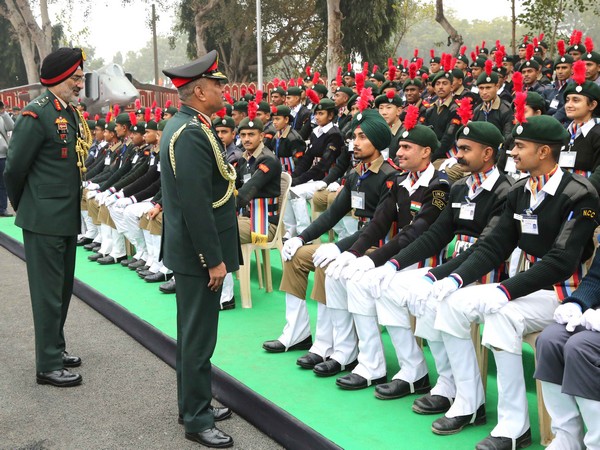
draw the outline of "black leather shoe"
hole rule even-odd
[[[131,257],[133,258],[126,259],[120,262],[121,265],[128,268],[129,264],[132,264],[138,261],[138,259]]]
[[[137,273],[140,278],[145,279],[147,276],[154,275],[157,273],[161,273],[159,272],[153,272],[149,270],[136,270]],[[163,281],[165,281],[164,279]]]
[[[487,420],[486,418],[485,405],[481,405],[473,416],[472,414],[450,418],[444,416],[436,420],[432,424],[432,430],[434,434],[443,435],[449,435],[459,433],[466,425],[480,425],[485,424]]]
[[[443,396],[437,395],[433,395],[430,393],[422,397],[415,399],[412,406],[413,411],[419,414],[427,415],[436,414],[440,414],[444,413],[448,411],[451,405],[453,400]]]
[[[82,376],[79,374],[73,373],[68,370],[63,368],[63,369],[47,372],[38,372],[36,375],[36,379],[37,383],[42,385],[49,384],[58,387],[68,387],[75,386],[81,384],[82,380]]]
[[[166,294],[174,294],[176,291],[176,283],[175,278],[172,278],[171,280],[167,282],[160,285],[159,288],[160,291]]]
[[[388,383],[377,386],[375,390],[375,397],[386,400],[389,399],[397,399],[416,393],[421,394],[430,391],[431,387],[427,373],[424,377],[412,383],[399,379],[395,379]]]
[[[127,258],[126,256],[115,258],[109,255],[102,258],[97,259],[97,262],[102,265],[110,265],[119,263]]]
[[[267,352],[274,353],[279,353],[287,351],[298,350],[308,350],[312,345],[312,336],[310,335],[300,342],[293,345],[286,349],[286,347],[278,340],[265,341],[262,346]]]
[[[135,262],[128,265],[128,266],[131,270],[135,270],[146,265],[146,261],[142,260],[139,260]]]
[[[91,242],[91,243],[84,245],[83,246],[84,249],[90,251],[96,250],[100,248],[101,244],[96,242]]]
[[[143,272],[149,272],[150,266],[145,265],[134,269],[138,275]],[[154,273],[155,272],[151,272],[147,274]],[[145,274],[144,276],[146,276]],[[142,277],[143,279],[143,276]]]
[[[84,237],[83,237],[79,239],[78,238],[76,245],[79,246],[83,246],[89,244],[93,242],[93,239]]]
[[[191,441],[199,443],[207,447],[214,448],[227,448],[233,446],[233,439],[227,434],[215,427],[213,427],[198,433],[185,433],[185,438]]]
[[[11,213],[5,210],[5,211],[0,212],[0,217],[11,217],[15,216]]]
[[[68,354],[69,353],[65,351],[62,355],[63,363],[63,367],[68,368],[78,367],[80,366],[82,362],[80,357],[76,356],[72,356]]]
[[[317,354],[310,352],[309,351],[306,355],[302,356],[297,359],[296,364],[303,368],[308,369],[313,369],[315,366],[317,364],[325,361],[324,358]]]
[[[342,365],[334,359],[328,359],[328,360],[317,364],[314,366],[313,371],[317,376],[324,377],[328,377],[336,375],[343,371],[350,371],[354,369],[358,363],[357,359],[346,365]]]
[[[214,417],[214,421],[218,422],[226,419],[232,416],[232,412],[230,408],[226,407],[213,407],[212,404],[209,408],[212,412]],[[178,423],[182,425],[184,424],[184,421],[182,415],[178,415]]]
[[[220,304],[220,309],[223,310],[230,310],[235,309],[236,305],[235,302],[235,298],[234,296],[229,300]]]
[[[95,253],[93,254],[88,256],[88,260],[92,261],[96,261],[101,258],[105,257],[106,256],[100,253]]]
[[[150,283],[159,282],[165,282],[169,280],[173,277],[173,273],[169,273],[165,274],[159,271],[159,272],[148,275],[144,277],[145,281]]]
[[[511,450],[514,448],[519,449],[529,447],[532,443],[531,430],[529,429],[522,435],[516,439],[515,445],[513,448],[513,443],[514,439],[506,437],[495,437],[490,435],[476,445],[476,450]]]
[[[383,377],[376,379],[368,380],[361,376],[354,373],[350,373],[346,375],[337,379],[336,381],[336,385],[345,390],[358,390],[366,388],[372,385],[376,385],[388,382],[387,381],[387,376],[384,375]]]

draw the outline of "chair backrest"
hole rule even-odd
[[[289,190],[292,182],[292,178],[290,174],[286,172],[282,172],[280,180],[280,195],[278,201],[278,218],[277,229],[274,238],[271,242],[275,242],[278,238],[282,238],[283,234],[283,219],[287,203]]]

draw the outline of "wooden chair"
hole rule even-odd
[[[278,220],[277,227],[274,238],[265,244],[258,244],[254,243],[242,244],[241,247],[244,264],[240,266],[238,274],[240,285],[241,302],[243,308],[251,308],[252,306],[250,283],[251,255],[255,250],[259,281],[259,285],[262,289],[263,271],[264,268],[264,284],[267,292],[273,292],[270,259],[270,249],[277,248],[281,252],[283,245],[283,239],[284,231],[283,218],[287,202],[288,194],[291,183],[291,176],[285,172],[281,174],[281,190],[278,205]],[[263,262],[261,266],[258,250],[261,250]]]

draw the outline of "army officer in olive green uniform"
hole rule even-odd
[[[64,387],[79,385],[82,380],[81,375],[68,371],[67,367],[77,367],[82,363],[80,358],[68,355],[65,351],[64,327],[73,287],[77,235],[80,231],[80,173],[77,161],[85,161],[85,156],[76,152],[78,138],[91,136],[81,117],[70,104],[83,88],[83,62],[85,58],[81,49],[61,48],[47,56],[42,63],[40,81],[49,89],[28,104],[15,126],[9,146],[4,177],[9,198],[17,214],[15,224],[22,227],[35,331],[37,383]]]
[[[229,408],[215,408],[211,406],[211,358],[216,344],[220,297],[224,277],[227,273],[238,270],[240,249],[236,215],[234,191],[236,175],[235,169],[227,163],[225,149],[212,126],[210,115],[223,108],[221,82],[227,78],[218,71],[217,51],[211,51],[205,56],[186,65],[162,71],[173,81],[182,103],[180,110],[167,123],[162,135],[160,152],[163,201],[163,229],[162,250],[164,263],[174,271],[177,282],[177,354],[176,362],[180,423],[185,424],[185,438],[209,447],[231,447],[234,439],[214,426],[214,422],[231,416]]]

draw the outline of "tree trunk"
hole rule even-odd
[[[511,0],[511,8],[512,16],[511,20],[512,24],[512,40],[511,44],[512,48],[512,54],[515,55],[516,53],[516,21],[517,23],[516,14],[516,6],[515,4],[516,0]]]
[[[459,50],[463,42],[463,38],[445,17],[443,9],[443,0],[436,0],[436,14],[435,19],[449,35],[450,54],[454,55],[458,55]]]
[[[340,0],[327,0],[327,14],[328,18],[327,39],[327,59],[326,66],[329,83],[336,78],[337,68],[342,65],[343,52],[342,41],[341,25],[343,17],[340,8]]]
[[[206,37],[205,34],[209,24],[205,17],[208,14],[217,6],[219,0],[209,0],[205,5],[201,6],[196,4],[194,19],[196,34],[196,53],[198,57],[204,56],[207,52],[205,42]]]
[[[554,18],[554,23],[552,29],[552,34],[550,42],[552,43],[556,42],[557,31],[559,25],[564,19],[563,14],[564,16],[564,1],[560,0],[558,3],[558,10],[557,14],[553,16]],[[554,59],[555,52],[556,46],[554,45],[550,45],[550,49],[549,54],[550,59]]]

